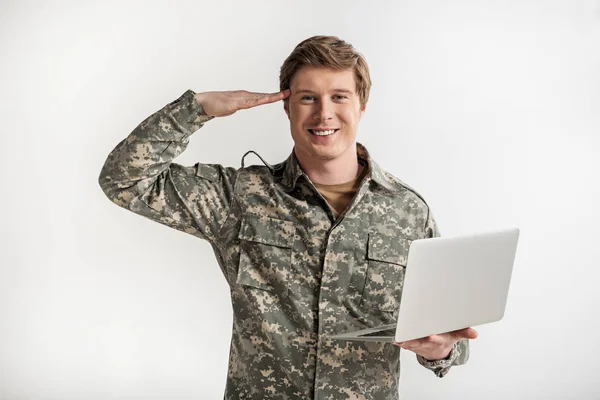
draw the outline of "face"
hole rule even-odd
[[[291,94],[284,107],[290,121],[291,134],[295,144],[295,152],[300,161],[316,163],[337,159],[350,159],[356,156],[356,139],[358,124],[365,110],[365,106],[361,106],[359,97],[356,91],[356,84],[353,70],[335,70],[330,68],[305,66],[297,70],[290,83]]]

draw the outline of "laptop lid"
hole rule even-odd
[[[413,241],[410,247],[395,337],[395,341],[405,341],[497,321],[503,319],[516,251],[519,233],[518,227],[502,230],[457,237],[443,237]]]
[[[442,237],[412,241],[409,251],[398,318],[394,336],[389,334],[390,325],[331,336],[335,339],[381,341],[393,341],[400,342],[475,326],[500,320],[504,314],[516,251],[519,234],[519,228],[506,229],[455,237]],[[387,330],[386,334],[378,335],[377,330]]]

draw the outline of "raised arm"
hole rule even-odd
[[[214,117],[230,115],[240,110],[278,101],[288,96],[289,92],[266,94],[241,91],[195,93],[189,89],[179,98],[151,115],[138,125],[129,136],[120,142],[109,155],[99,176],[99,184],[108,198],[119,206],[171,227],[213,242],[229,212],[238,170],[217,165],[199,163],[193,166],[183,166],[173,162],[186,148],[193,133]]]

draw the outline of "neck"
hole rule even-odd
[[[357,177],[362,167],[358,162],[356,150],[356,145],[349,147],[347,152],[334,159],[327,160],[315,159],[295,151],[296,156],[300,165],[311,181],[314,183],[326,185],[333,185],[345,183],[351,181]]]

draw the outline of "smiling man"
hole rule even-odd
[[[356,150],[356,139],[359,122],[366,108],[366,104],[357,93],[354,69],[337,70],[329,67],[307,65],[299,68],[287,85],[292,93],[289,99],[285,100],[284,107],[290,121],[291,134],[294,141],[294,153],[305,170],[314,171],[313,182],[326,183],[337,183],[350,181],[356,177],[355,173],[359,165]]]
[[[234,315],[225,399],[397,399],[401,346],[416,353],[419,363],[442,378],[452,366],[465,363],[468,357],[468,340],[478,335],[471,328],[399,344],[334,340],[331,335],[392,323],[397,317],[408,250],[411,241],[440,235],[428,205],[418,193],[376,165],[364,146],[356,142],[359,123],[366,109],[371,84],[367,62],[350,44],[331,36],[315,36],[300,43],[281,66],[280,93],[265,94],[242,91],[186,93],[146,119],[109,154],[98,181],[111,201],[129,210],[210,242],[220,267],[229,285]],[[213,118],[228,116],[240,110],[283,100],[295,148],[286,160],[277,164],[236,168],[200,163],[189,167],[173,162],[185,149],[192,134]]]

